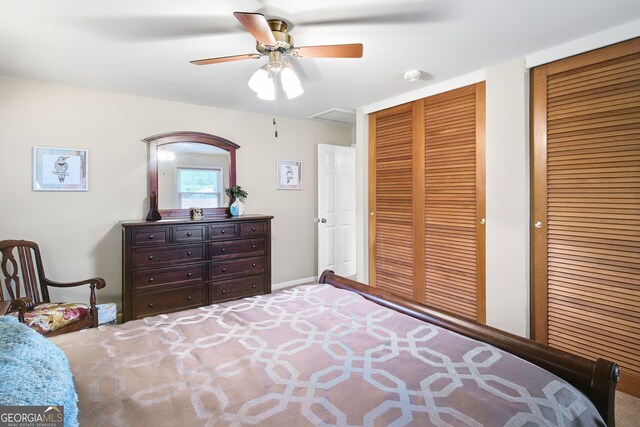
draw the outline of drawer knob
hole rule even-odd
[[[220,292],[223,294],[226,294],[227,290],[226,292],[226,289],[224,289]]]
[[[252,245],[252,249],[255,249],[256,247],[256,245]]]
[[[225,234],[226,230],[222,229],[220,232],[221,234]]]
[[[187,277],[192,277],[192,273],[190,272],[188,272],[187,275]]]
[[[153,255],[149,255],[148,258],[148,260],[153,260],[154,258],[154,256]]]
[[[185,234],[189,237],[193,236],[192,235],[192,232],[188,232]]]
[[[154,306],[154,302],[151,302],[147,305],[151,308],[155,307]]]
[[[222,267],[221,271],[224,272],[228,271],[227,270],[226,267]]]
[[[256,288],[256,284],[252,284],[252,288],[255,289]]]
[[[148,281],[151,282],[155,281],[154,280],[154,278],[153,277],[149,277]]]
[[[191,250],[190,252],[189,250],[187,253],[187,256],[191,256],[192,254]]]
[[[151,240],[155,239],[154,238],[154,236],[155,235],[152,234],[148,235],[148,239]]]
[[[226,252],[226,248],[221,248],[221,252],[224,252],[222,253]]]
[[[187,300],[191,301],[192,300],[192,296],[190,294],[188,297],[187,295]]]
[[[256,268],[254,267],[256,267],[256,263],[252,263],[252,267]]]
[[[252,231],[256,231],[256,228],[254,227],[251,228]]]

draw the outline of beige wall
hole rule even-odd
[[[278,283],[314,276],[316,272],[316,226],[312,221],[316,211],[316,147],[318,143],[348,145],[352,143],[352,127],[305,120],[278,119],[279,138],[274,139],[272,118],[267,116],[11,78],[0,77],[0,204],[0,240],[13,238],[33,240],[41,244],[47,275],[54,280],[71,281],[98,275],[107,279],[108,287],[99,293],[99,302],[119,302],[121,293],[121,231],[118,221],[126,219],[143,219],[147,209],[147,153],[142,138],[165,132],[183,130],[208,132],[228,139],[242,146],[237,153],[237,183],[248,190],[247,213],[272,214],[273,282]],[[84,148],[89,149],[89,192],[32,192],[32,150],[33,146]],[[302,160],[304,189],[300,191],[275,190],[277,160]],[[88,290],[54,294],[57,299],[84,298]]]
[[[518,58],[486,69],[486,282],[486,322],[490,325],[526,337],[530,336],[529,317],[530,270],[529,263],[530,228],[529,223],[529,180],[528,95],[529,80],[524,58]]]

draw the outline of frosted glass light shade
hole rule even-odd
[[[273,80],[274,79],[269,79],[269,84],[264,86],[257,94],[258,98],[264,100],[270,101],[275,100],[275,86]]]
[[[281,78],[282,86],[287,95],[288,99],[292,99],[304,93],[301,83],[299,79],[295,73],[291,68],[287,66],[282,69],[281,74]]]
[[[273,88],[273,82],[269,75],[267,64],[257,70],[251,77],[249,81],[248,80],[248,85],[254,92],[259,93],[262,91],[268,90],[269,85]]]

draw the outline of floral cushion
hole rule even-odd
[[[25,324],[40,333],[45,335],[70,324],[89,317],[89,308],[86,304],[76,303],[44,303],[36,306],[32,311],[25,313]]]

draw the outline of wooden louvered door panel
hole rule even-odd
[[[370,210],[369,233],[370,268],[369,281],[371,285],[398,295],[413,299],[414,295],[414,249],[413,178],[412,173],[413,151],[413,104],[409,103],[369,115],[369,206]]]
[[[536,68],[533,73],[533,214],[534,288],[533,333],[536,340],[592,360],[600,357],[619,362],[621,369],[620,389],[640,397],[640,38]]]
[[[485,127],[485,83],[472,85],[424,99],[424,157],[424,197],[425,201],[424,226],[424,302],[429,305],[474,320],[485,322],[485,227],[482,222],[485,215],[485,157],[484,153]]]

